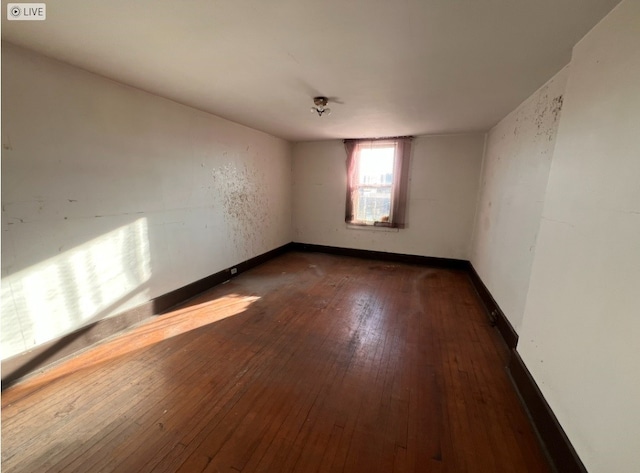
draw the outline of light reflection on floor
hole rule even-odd
[[[212,300],[193,304],[186,307],[148,320],[122,334],[117,335],[49,369],[30,380],[28,379],[11,388],[15,391],[22,390],[30,391],[42,385],[76,371],[93,367],[130,353],[147,347],[221,320],[243,313],[249,306],[261,297],[253,295],[243,295],[232,293]]]

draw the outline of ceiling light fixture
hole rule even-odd
[[[326,107],[328,101],[327,97],[318,96],[313,99],[315,105],[310,109],[311,113],[316,112],[320,118],[323,114],[330,115],[331,113],[331,109]]]

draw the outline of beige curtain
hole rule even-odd
[[[354,186],[356,178],[355,173],[356,163],[356,159],[355,159],[358,147],[358,140],[345,140],[344,142],[347,155],[346,165],[347,169],[347,182],[346,197],[345,218],[345,222],[350,223],[354,221],[354,210],[353,208],[355,187]]]
[[[401,138],[396,140],[396,156],[394,174],[394,180],[392,222],[392,227],[402,228],[406,228],[406,213],[408,189],[410,162],[411,138]]]

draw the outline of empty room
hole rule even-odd
[[[249,0],[139,1],[60,0],[46,3],[2,3],[1,125],[2,231],[1,238],[2,472],[262,472],[631,473],[640,471],[640,0],[425,0],[389,1]]]

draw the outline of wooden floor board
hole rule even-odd
[[[321,254],[290,252],[265,263],[197,297],[172,312],[153,319],[7,389],[2,396],[2,472],[10,472],[266,472],[385,472],[482,473],[551,471],[505,371],[509,352],[488,320],[465,272]]]

